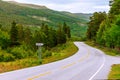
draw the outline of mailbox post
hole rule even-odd
[[[42,58],[42,52],[41,48],[43,45],[43,43],[36,43],[36,46],[38,46],[38,52],[37,50],[38,56],[41,60]]]

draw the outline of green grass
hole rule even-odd
[[[52,56],[47,57],[42,60],[42,64],[44,64],[56,61],[67,58],[68,57],[76,53],[74,52],[77,52],[78,48],[73,44],[75,43],[68,41],[70,42],[66,42],[68,43],[62,45],[58,45],[58,46],[51,49],[50,52],[52,52]],[[36,57],[34,57],[30,58],[22,59],[18,60],[9,62],[0,62],[0,73],[5,72],[11,71],[24,68],[30,67],[34,66],[41,65],[41,61]]]
[[[43,59],[43,64],[44,64],[56,61],[67,58],[67,57],[71,56],[76,53],[78,49],[74,44],[73,42],[67,42],[67,43],[62,45],[58,45],[58,46],[51,49],[52,54],[53,55],[47,58]]]
[[[108,79],[112,79],[115,80],[120,79],[120,64],[115,64],[111,66],[113,67],[112,68],[108,76]]]
[[[109,48],[101,46],[92,41],[86,41],[85,43],[91,46],[99,49],[103,51],[106,55],[115,56],[119,55],[116,50]]]
[[[11,62],[0,62],[0,73],[5,72],[11,71],[24,68],[34,66],[36,66],[40,64],[40,61],[36,58],[25,58],[27,59],[22,59]]]

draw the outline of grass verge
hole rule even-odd
[[[108,79],[119,80],[120,80],[120,64],[116,64],[112,65],[112,68],[108,76]]]
[[[92,41],[86,41],[85,43],[93,47],[97,48],[101,50],[107,55],[113,56],[117,56],[118,55],[117,51],[116,51],[113,49],[101,46]]]
[[[24,59],[18,60],[11,62],[0,62],[0,73],[11,71],[24,68],[34,66],[36,66],[40,64],[40,61],[36,58],[28,58]]]
[[[73,42],[67,42],[67,43],[62,45],[58,45],[58,46],[51,49],[52,54],[53,55],[44,59],[43,60],[43,64],[44,64],[56,61],[63,59],[64,59],[71,56],[76,53],[78,49],[74,44]]]
[[[74,44],[75,43],[68,41],[70,42],[66,42],[68,43],[62,45],[58,45],[58,46],[51,49],[50,52],[52,52],[52,55],[43,59],[42,62],[42,64],[44,64],[56,61],[67,58],[68,57],[76,53],[78,49]],[[40,65],[41,65],[40,61],[41,62],[38,58],[34,57],[32,58],[30,58],[22,59],[10,62],[0,62],[0,73],[11,71],[24,68],[35,66]]]

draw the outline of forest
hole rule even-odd
[[[110,1],[110,8],[111,6],[109,13],[101,12],[96,12],[93,14],[94,15],[90,17],[90,22],[88,23],[87,38],[89,40],[93,41],[97,44],[101,46],[107,47],[113,50],[115,50],[116,54],[119,54],[120,52],[120,0],[112,0],[114,1]]]

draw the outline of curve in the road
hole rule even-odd
[[[104,53],[97,49],[91,47],[87,45],[82,42],[75,42],[75,44],[78,48],[79,49],[77,53],[74,55],[66,59],[51,63],[39,66],[28,68],[23,69],[10,72],[0,74],[0,80],[86,80],[103,79],[107,79],[107,76],[109,72],[110,68],[111,65],[116,62],[116,58],[110,57],[111,56],[106,56]],[[111,58],[113,63],[110,62]],[[119,60],[118,57],[117,60]]]

